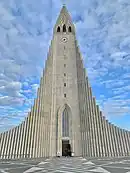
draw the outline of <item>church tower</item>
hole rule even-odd
[[[60,153],[63,157],[66,153],[70,154],[74,152],[74,156],[93,157],[107,157],[128,156],[130,151],[130,132],[117,127],[106,120],[96,103],[95,99],[92,95],[92,90],[89,84],[81,55],[76,38],[75,28],[70,16],[65,6],[63,6],[54,28],[53,33],[53,38],[50,45],[45,67],[37,93],[37,97],[34,101],[34,104],[26,119],[18,126],[10,130],[0,134],[0,158],[3,159],[29,158],[48,157],[53,157]]]
[[[81,147],[80,116],[79,108],[78,93],[78,85],[76,57],[77,51],[75,33],[74,26],[69,15],[65,6],[63,6],[58,19],[54,28],[54,33],[52,42],[50,47],[48,61],[47,59],[45,74],[47,79],[44,85],[44,89],[46,89],[46,92],[44,92],[44,106],[43,113],[45,117],[45,114],[49,122],[51,123],[50,128],[50,135],[49,133],[50,139],[50,148],[49,153],[51,156],[55,156],[57,152],[64,153],[62,145],[63,146],[70,144],[72,150],[77,156],[82,154],[80,149]]]

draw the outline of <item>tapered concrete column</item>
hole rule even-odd
[[[103,138],[102,125],[102,118],[101,120],[102,116],[101,118],[100,113],[99,107],[97,107],[97,112],[98,120],[99,128],[99,132],[100,136],[99,134],[100,146],[101,144],[100,149],[100,157],[102,157],[104,152],[104,147]]]
[[[2,159],[4,159],[4,154],[5,144],[6,136],[6,132],[4,132],[3,135],[3,142],[1,151]]]
[[[8,143],[9,131],[6,131],[5,143],[4,148],[3,155],[5,156],[2,158],[6,159],[7,153],[7,149],[8,145],[6,144]]]
[[[43,154],[43,157],[45,157],[45,143],[44,145],[45,141],[45,113],[44,116],[42,120],[43,128],[43,143],[42,141],[43,145],[43,152],[42,150]]]
[[[18,152],[19,140],[20,126],[17,126],[17,130],[16,141],[14,149],[14,157],[17,158],[18,158]]]
[[[105,119],[104,122],[104,127],[105,133],[106,137],[105,135],[106,140],[106,144],[107,150],[106,156],[109,157],[111,152],[110,143],[108,132],[107,127],[108,129],[107,125],[108,127],[108,120]]]
[[[54,74],[56,74],[56,59],[54,57],[53,59],[53,66],[54,66],[52,74],[54,75],[53,76],[52,80],[53,84],[52,95],[52,103],[53,103],[51,107],[51,114],[50,119],[51,123],[50,130],[50,147],[49,151],[50,149],[50,154],[51,156],[55,156],[55,151],[56,145],[55,141],[56,141],[55,131],[54,129],[56,128],[55,119],[54,113],[56,113],[56,75],[55,76]]]
[[[125,129],[124,131],[124,141],[126,145],[126,154],[128,157],[129,153],[129,148],[127,135],[127,131]]]
[[[124,129],[121,129],[122,142],[124,151],[123,155],[126,156],[127,151],[126,147],[125,136]]]
[[[41,127],[42,129],[41,122],[41,96],[40,98],[42,90],[42,89],[40,86],[38,96],[38,125],[39,123],[38,128],[38,134],[40,134],[36,136],[39,137],[37,139],[39,143],[38,144],[39,148],[38,149],[38,156],[41,157],[41,146],[42,148],[41,143]],[[41,83],[41,82],[40,81],[40,83]],[[48,140],[48,139],[47,138],[47,140]]]
[[[96,107],[96,102],[94,97],[93,100],[93,105],[92,103],[93,107],[93,111],[94,123],[94,129],[95,143],[95,157],[99,157],[99,149],[98,142],[99,144],[98,139],[98,132],[97,127],[98,129],[97,122],[98,124],[97,120]]]
[[[80,95],[80,103],[81,101],[80,108],[80,125],[82,122],[81,133],[81,137],[82,145],[81,143],[82,149],[82,156],[84,152],[84,129],[83,116],[84,116],[83,113],[83,96],[82,85],[83,85],[81,81],[79,89]],[[81,104],[82,104],[82,105],[81,106]]]
[[[100,113],[101,125],[102,137],[102,141],[103,151],[103,155],[101,156],[105,157],[107,152],[107,147],[106,136],[105,129],[106,127],[104,125],[105,117],[103,116],[101,110]]]
[[[101,112],[102,121],[103,131],[103,136],[104,140],[103,138],[104,142],[104,147],[105,145],[104,150],[104,156],[107,157],[108,155],[109,150],[108,147],[107,139],[106,126],[106,120],[104,116],[103,116]]]
[[[80,107],[80,113],[81,111],[80,115],[81,113],[80,118],[81,134],[81,138],[82,144],[81,143],[82,149],[82,155],[84,155],[84,147],[85,149],[84,144],[84,139],[85,141],[84,136],[84,112],[83,103],[84,105],[83,101],[84,97],[83,96],[83,84],[84,86],[83,82],[83,80],[80,84],[79,90],[80,94],[80,98],[81,102]],[[82,127],[81,125],[82,123]]]
[[[126,131],[127,139],[128,143],[128,147],[129,157],[130,155],[130,132],[128,131]]]
[[[37,130],[35,138],[36,140],[36,146],[39,146],[39,128],[40,124],[39,119],[39,96],[36,101],[36,130]],[[36,156],[38,159],[39,155],[39,147],[37,147],[35,148],[36,152]],[[39,89],[38,88],[38,93],[39,93]],[[38,94],[38,95],[39,95],[39,94]]]
[[[34,149],[35,147],[35,156],[37,159],[38,155],[38,150],[37,145],[38,147],[38,140],[37,142],[38,138],[38,102],[39,104],[38,99],[36,99],[36,107],[35,112],[36,110],[35,114],[36,112],[36,119],[35,126],[36,130],[35,133],[34,140],[36,140],[35,145]],[[38,88],[38,92],[39,94],[39,90]]]
[[[113,124],[113,130],[114,140],[115,144],[116,156],[119,156],[119,148],[117,139],[116,130],[115,126]]]
[[[99,106],[96,106],[96,115],[97,129],[98,135],[97,140],[98,138],[98,145],[97,143],[98,147],[98,156],[101,157],[102,150],[102,146],[101,135],[100,122],[99,108]]]
[[[121,141],[120,142],[119,129],[117,126],[116,129],[117,137],[119,149],[119,155],[122,156]]]
[[[31,109],[31,131],[32,131],[30,135],[30,158],[33,158],[34,157],[33,152],[34,148],[33,150],[34,143],[34,139],[35,129],[35,112],[34,108],[35,106],[35,102],[34,105]]]
[[[30,128],[30,111],[28,114],[27,120],[26,118],[27,124],[26,132],[25,141],[25,149],[24,147],[25,158],[28,158],[29,156],[28,150],[26,149],[28,149],[29,139],[29,134],[30,130],[29,132]]]
[[[40,122],[41,117],[40,114],[41,116],[40,111],[41,111],[40,98],[41,89],[38,89],[38,97],[36,103],[37,110],[36,113],[36,120],[37,124],[36,127],[37,131],[36,134],[37,132],[36,138],[38,147],[39,146],[40,147],[40,138],[41,140],[40,135],[41,121]],[[40,157],[40,148],[39,148],[37,148],[36,151],[36,157]]]
[[[11,143],[12,137],[12,129],[8,131],[9,134],[7,144],[8,144],[7,147],[6,156],[7,154],[6,159],[12,158],[10,156]]]
[[[129,134],[130,132],[128,131],[126,131],[126,139],[128,147],[128,155],[130,155],[130,138]]]
[[[21,151],[23,141],[23,137],[24,127],[24,122],[22,122],[21,125],[20,134],[19,135],[19,139],[18,152],[18,158],[22,158]]]
[[[126,140],[126,131],[127,130],[123,129],[124,142],[125,148],[125,156],[128,156],[128,148]]]
[[[24,126],[23,124],[24,128],[22,129],[24,129],[23,136],[23,141],[21,151],[22,158],[25,158],[25,151],[26,139],[27,125],[28,121],[27,120],[27,116],[24,122]]]
[[[121,150],[121,156],[123,156],[124,152],[123,144],[122,137],[121,130],[122,129],[118,128],[119,140],[120,140]]]
[[[119,155],[120,157],[121,149],[119,138],[118,131],[118,127],[115,126],[115,133],[118,146],[117,144],[118,153],[118,157]]]
[[[88,117],[87,119],[88,115],[88,111],[87,113],[88,108],[87,105],[83,105],[85,106],[85,130],[84,128],[85,134],[85,145],[84,143],[85,147],[85,151],[84,156],[87,156],[88,152],[88,144],[87,146],[88,138]],[[84,102],[87,103],[87,89],[86,91],[87,87],[87,83],[86,78],[85,80],[85,84],[84,89],[85,95],[84,99],[85,98]],[[85,78],[85,74],[84,77]]]
[[[39,123],[40,121],[39,134],[40,138],[39,145],[40,146],[39,149],[39,156],[42,157],[42,147],[43,149],[42,140],[42,134],[43,136],[42,131],[43,131],[42,122],[42,108],[43,102],[42,97],[43,89],[42,84],[43,86],[43,78],[41,78],[40,85],[40,91],[39,95],[40,93],[39,98],[40,99],[39,106]],[[49,140],[49,137],[48,138]]]
[[[90,156],[90,148],[89,150],[90,146],[90,117],[89,104],[86,104],[86,112],[87,120],[86,124],[88,124],[86,126],[87,130],[86,128],[87,138],[87,142],[86,140],[87,148],[87,156]],[[90,102],[89,101],[88,89],[89,87],[88,80],[86,77],[86,103]]]
[[[123,129],[120,129],[120,133],[121,141],[122,146],[123,156],[125,155],[125,149],[124,140],[124,136],[122,130]]]
[[[4,138],[4,133],[1,134],[0,143],[0,157],[2,160],[3,155],[2,157],[2,150]]]
[[[12,128],[9,132],[9,138],[8,142],[7,155],[7,159],[11,158],[10,155],[11,144],[12,136],[12,130],[13,132]]]
[[[33,131],[32,127],[33,123],[33,114],[32,109],[31,107],[31,111],[28,117],[29,118],[28,125],[29,125],[28,129],[28,133],[27,146],[27,157],[30,158],[32,157],[32,153],[30,153],[31,151],[31,140],[33,140],[32,135]]]
[[[113,157],[116,156],[117,156],[116,147],[116,143],[114,134],[113,125],[112,123],[110,126],[111,135],[112,139],[113,151]]]
[[[4,156],[5,145],[6,139],[6,135],[7,135],[5,131],[3,134],[3,140],[1,153],[2,157],[1,157],[3,160]]]
[[[10,150],[10,157],[12,160],[13,156],[13,152],[14,144],[15,132],[15,128],[13,128],[12,131],[11,139]]]
[[[88,138],[88,111],[87,113],[88,108],[86,104],[85,106],[85,154],[83,155],[87,156],[88,152],[88,144],[87,146]],[[84,87],[85,95],[85,103],[87,103],[87,92],[86,87],[87,89],[87,83],[86,85],[87,81],[85,81],[85,89]]]
[[[4,157],[2,158],[6,159],[7,157],[7,153],[8,145],[9,135],[9,131],[6,131],[6,136],[4,148],[4,153],[3,151]]]
[[[109,121],[108,126],[108,131],[110,143],[111,149],[111,155],[110,156],[114,157],[114,151],[113,140],[113,136],[111,128],[112,125]]]
[[[112,125],[113,124],[109,123],[109,133],[111,140],[111,156],[114,157],[115,150],[114,145],[115,145],[114,142],[113,133],[112,129]]]
[[[46,155],[46,144],[45,146],[46,140],[46,115],[44,111],[44,123],[43,121],[44,125],[44,133],[43,131],[44,137],[44,142],[43,140],[44,144],[44,158]]]
[[[35,153],[36,143],[36,138],[35,138],[37,130],[36,127],[37,129],[36,120],[36,100],[34,100],[33,113],[33,138],[32,136],[33,140],[32,142],[31,140],[31,144],[32,152],[31,150],[32,158],[34,158],[36,157]]]
[[[13,159],[16,158],[16,151],[17,139],[18,135],[17,137],[18,133],[18,126],[16,126],[15,129],[14,144],[12,153],[12,157]]]
[[[89,122],[90,122],[90,138],[91,144],[90,142],[91,149],[90,147],[91,154],[90,152],[90,157],[94,157],[94,149],[93,144],[94,146],[93,139],[93,118],[92,113],[91,100],[91,94],[90,96],[91,93],[90,88],[89,86],[88,92],[89,100],[88,105],[89,103],[89,107],[90,115],[89,115],[91,119]]]
[[[83,106],[84,110],[83,108],[84,112],[83,110],[84,114],[84,158],[86,155],[87,150],[86,143],[87,139],[86,126],[87,125],[86,122],[87,117],[86,112],[87,114],[86,109],[86,104],[85,106],[86,100],[86,95],[87,95],[86,88],[86,84],[85,73],[85,69],[84,71],[84,75],[83,76],[84,82],[83,87],[83,91],[85,94],[84,96],[83,94],[84,99],[83,97],[83,103],[84,101]]]
[[[31,158],[30,153],[30,144],[31,140],[32,128],[31,129],[32,125],[32,121],[31,110],[28,116],[28,128],[27,132],[26,145],[26,156],[27,158]]]
[[[1,156],[2,154],[2,159],[4,159],[4,153],[5,149],[6,137],[7,133],[6,135],[7,132],[2,133],[4,134],[2,147]]]
[[[42,145],[41,143],[42,147],[41,146],[42,153],[42,157],[44,157],[44,127],[45,129],[44,124],[44,86],[45,78],[42,78],[42,84],[43,82],[42,86],[42,90],[41,95],[42,103],[41,107],[42,105],[42,112],[41,116],[42,116],[41,122],[42,130],[41,128],[42,140]],[[43,73],[44,73],[44,72],[43,71]],[[43,75],[44,77],[44,74]],[[48,140],[49,140],[49,139],[48,138]]]
[[[37,118],[38,120],[37,113],[37,98],[34,103],[34,107],[35,113],[34,112],[35,120],[35,126],[34,124],[35,128],[34,139],[33,154],[33,157],[36,158],[37,157],[37,153],[36,149],[37,145],[37,134],[38,136],[37,131],[37,125],[38,127],[37,122]]]
[[[93,100],[93,105],[92,103],[93,107],[93,113],[94,127],[94,133],[95,147],[95,157],[98,157],[99,154],[98,149],[99,151],[98,146],[98,140],[97,127],[97,121],[95,120],[97,120],[96,116],[97,116],[95,113],[96,107],[96,103],[94,97]]]
[[[98,112],[99,116],[98,114],[99,118],[99,125],[101,136],[101,146],[102,150],[101,155],[103,158],[105,155],[105,148],[104,137],[103,124],[103,119],[101,111]]]
[[[107,136],[107,140],[109,148],[109,151],[108,156],[111,157],[113,152],[112,148],[112,144],[110,130],[110,125],[107,119],[106,122],[106,126]]]
[[[21,127],[21,123],[18,127],[17,139],[15,149],[15,158],[19,158],[18,152],[19,150],[20,143],[20,139]]]

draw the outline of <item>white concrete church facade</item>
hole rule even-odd
[[[66,150],[74,153],[74,156],[104,157],[128,156],[130,151],[130,132],[117,127],[106,120],[96,103],[95,99],[92,95],[92,91],[88,81],[88,77],[87,77],[76,38],[74,25],[68,12],[65,6],[63,6],[55,26],[54,31],[53,38],[50,46],[45,68],[40,83],[37,94],[37,98],[34,100],[34,104],[26,119],[18,126],[10,130],[5,132],[0,135],[0,158],[3,159],[29,158],[48,157],[53,157],[57,155],[57,152],[65,156]]]

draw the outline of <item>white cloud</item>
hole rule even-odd
[[[105,114],[108,118],[112,116],[124,116],[129,114],[130,112],[130,107],[125,105],[129,105],[130,103],[130,99],[126,100],[121,100],[123,99],[116,100],[112,98],[110,98],[104,103],[103,110]]]
[[[0,105],[3,106],[23,106],[24,99],[22,98],[7,96],[2,96],[4,97],[0,97]]]

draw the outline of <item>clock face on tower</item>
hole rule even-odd
[[[67,42],[67,38],[65,37],[63,37],[62,40],[62,42],[65,42],[63,43]]]

